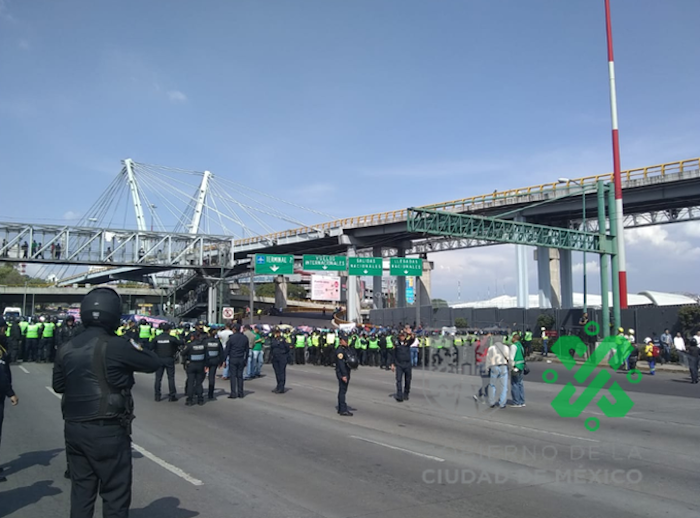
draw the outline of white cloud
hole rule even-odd
[[[171,90],[166,93],[166,94],[169,100],[174,103],[183,103],[187,101],[187,96],[182,92],[178,90]]]
[[[700,222],[696,221],[691,221],[693,222],[681,223],[683,231],[686,236],[696,238],[700,237]]]
[[[595,274],[599,274],[600,268],[599,261],[595,260],[590,260],[592,261],[586,260],[586,270],[587,275]],[[575,263],[572,267],[572,274],[583,274],[583,262],[579,263]]]
[[[63,219],[65,220],[72,221],[80,219],[81,215],[81,214],[71,210],[69,210],[63,214]]]

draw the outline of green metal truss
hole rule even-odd
[[[605,235],[602,240],[600,234],[514,221],[471,215],[459,214],[443,211],[410,208],[408,212],[408,231],[413,232],[435,235],[477,239],[502,243],[521,244],[595,253],[611,253],[613,249],[612,237]]]

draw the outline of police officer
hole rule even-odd
[[[39,341],[41,326],[38,322],[36,322],[34,316],[26,328],[26,340],[24,362],[31,361],[33,362],[38,360],[38,353]]]
[[[290,347],[286,340],[281,335],[281,330],[276,326],[273,331],[273,335],[270,343],[272,363],[276,378],[277,383],[276,388],[271,392],[281,394],[285,393],[286,373],[286,368],[290,351]]]
[[[336,376],[339,382],[338,401],[338,414],[342,416],[351,416],[353,415],[348,409],[346,401],[346,396],[350,380],[350,369],[347,363],[348,345],[347,341],[345,337],[340,337],[340,346],[336,351],[336,359],[335,363],[336,371]]]
[[[145,319],[141,319],[140,324],[138,328],[138,337],[140,342],[142,346],[146,347],[151,340],[153,335],[153,331],[151,326]]]
[[[10,358],[6,348],[7,344],[6,335],[6,323],[4,319],[0,318],[0,443],[2,436],[2,430],[4,415],[4,409],[5,399],[9,398],[13,406],[18,405],[18,399],[12,387],[12,378],[10,368]],[[2,469],[0,466],[0,482],[6,481],[6,478],[2,476]]]
[[[240,325],[236,324],[233,329],[234,333],[229,338],[226,346],[225,355],[229,360],[231,391],[228,399],[244,398],[243,379],[243,371],[247,363],[249,352],[249,340],[241,331]]]
[[[8,323],[8,329],[6,333],[8,340],[8,347],[7,347],[9,354],[11,363],[15,363],[21,359],[22,331],[19,321],[16,318],[13,323]]]
[[[169,391],[169,402],[177,402],[175,378],[175,357],[182,343],[174,336],[170,332],[170,327],[166,324],[164,327],[164,332],[155,339],[152,344],[152,348],[156,355],[162,360],[163,364],[156,372],[155,379],[155,401],[161,401],[161,389],[163,373],[167,371]]]
[[[222,367],[224,362],[224,356],[223,349],[221,342],[217,336],[217,329],[211,329],[209,338],[208,336],[205,342],[207,359],[206,363],[208,368],[208,400],[215,400],[214,394],[217,368]]]
[[[56,324],[52,318],[44,323],[41,338],[40,353],[39,355],[40,361],[44,363],[53,361],[54,357],[55,338]]]
[[[76,325],[74,316],[71,315],[66,318],[64,325],[61,328],[57,349],[74,338],[78,333],[85,329],[80,325]]]
[[[85,330],[59,349],[53,369],[53,388],[55,392],[63,394],[62,407],[67,456],[72,484],[71,495],[71,517],[92,516],[98,489],[103,499],[103,513],[105,517],[116,518],[127,517],[131,499],[132,470],[131,437],[131,422],[133,418],[133,401],[130,390],[134,383],[134,372],[155,372],[163,363],[153,352],[146,350],[137,342],[115,336],[122,308],[120,296],[110,288],[96,288],[89,292],[82,301],[80,314]]]
[[[415,340],[413,336],[402,331],[398,338],[398,340],[393,349],[393,357],[391,361],[391,369],[396,375],[396,392],[395,397],[396,401],[401,402],[409,399],[412,375],[411,350],[411,343]]]
[[[202,384],[205,376],[205,368],[207,357],[207,351],[206,338],[201,338],[202,334],[198,332],[197,339],[187,344],[182,351],[182,361],[186,371],[187,375],[186,391],[187,395],[186,406],[190,406],[194,404],[194,397],[196,396],[198,405],[204,405]]]

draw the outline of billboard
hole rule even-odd
[[[311,299],[321,301],[339,301],[341,288],[340,285],[340,278],[336,277],[317,275],[311,275]]]
[[[406,277],[406,304],[413,304],[415,301],[415,277]]]

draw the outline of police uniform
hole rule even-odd
[[[250,350],[248,338],[244,334],[240,332],[240,326],[236,325],[234,328],[234,333],[228,339],[225,352],[225,357],[228,357],[229,361],[231,391],[228,397],[232,399],[244,397],[243,380],[243,370],[246,365]]]
[[[343,341],[338,349],[336,349],[336,361],[335,359],[336,375],[339,383],[338,400],[338,413],[342,416],[350,416],[354,415],[349,411],[346,401],[346,396],[350,380],[350,369],[346,362],[347,348],[347,343]],[[342,381],[344,377],[346,381]]]
[[[53,371],[53,391],[63,394],[62,405],[66,450],[72,484],[71,493],[71,516],[92,516],[98,489],[103,500],[103,516],[113,518],[127,517],[131,499],[132,469],[131,442],[131,422],[133,418],[133,401],[130,391],[134,383],[134,372],[154,372],[163,363],[153,352],[145,350],[139,343],[118,337],[114,333],[119,323],[122,302],[116,292],[107,288],[96,288],[86,295],[81,304],[81,319],[87,329],[59,349]]]
[[[203,389],[202,385],[205,377],[205,369],[207,357],[207,346],[204,340],[196,340],[186,345],[182,353],[182,359],[187,375],[187,397],[186,406],[194,405],[194,397],[197,396],[197,402],[200,406],[204,404],[203,395]]]
[[[397,401],[402,402],[404,399],[408,401],[411,385],[412,373],[411,350],[410,346],[415,338],[409,334],[409,336],[398,340],[393,350],[392,367],[396,375],[396,392],[395,397]]]
[[[175,357],[179,348],[182,344],[178,339],[167,332],[164,332],[153,340],[152,345],[152,349],[158,357],[162,360],[163,364],[156,372],[155,379],[155,401],[160,401],[161,395],[162,378],[165,370],[167,372],[169,391],[169,401],[177,401],[175,378]]]
[[[10,369],[10,356],[6,349],[7,343],[6,336],[4,333],[6,325],[4,319],[0,318],[0,404],[0,444],[2,437],[2,431],[4,416],[4,406],[6,397],[11,399],[13,405],[16,405],[18,401],[12,387],[12,377]],[[0,468],[0,483],[6,480],[1,473],[3,468]]]
[[[205,339],[206,353],[207,358],[206,362],[208,369],[208,399],[213,400],[214,396],[216,376],[217,368],[223,364],[225,360],[224,359],[223,349],[221,342],[215,334]]]
[[[288,343],[280,334],[278,329],[274,334],[271,340],[270,345],[272,364],[276,378],[276,388],[271,392],[280,394],[285,392],[286,376],[286,368],[288,361],[290,348]]]

